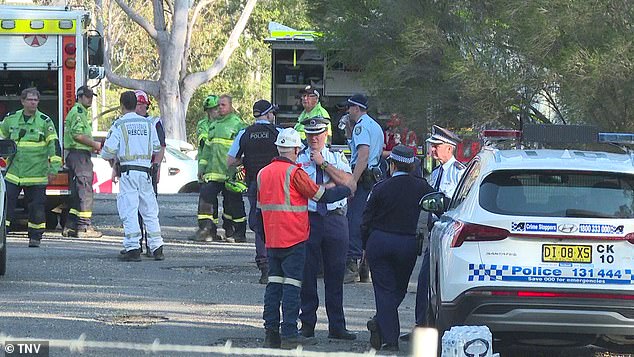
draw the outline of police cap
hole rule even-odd
[[[463,140],[460,137],[451,131],[436,125],[433,125],[432,134],[426,141],[432,144],[447,144],[455,146]]]
[[[318,116],[319,117],[314,117],[303,120],[300,124],[304,125],[304,130],[306,134],[319,134],[327,130],[328,125],[330,124],[330,120],[324,117]]]

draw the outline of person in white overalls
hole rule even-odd
[[[119,164],[120,177],[119,190],[117,197],[117,208],[124,227],[124,236],[123,245],[126,253],[119,256],[122,261],[141,261],[141,248],[139,242],[141,234],[137,212],[141,214],[147,228],[149,247],[155,260],[164,260],[163,245],[158,217],[158,205],[153,189],[150,173],[152,162],[152,154],[160,151],[161,147],[155,127],[152,121],[135,113],[137,97],[133,91],[128,91],[121,94],[120,103],[123,115],[115,121],[110,129],[102,150],[102,158],[109,160],[113,165],[116,160]]]

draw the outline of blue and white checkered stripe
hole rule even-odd
[[[502,276],[506,273],[508,276],[509,269],[509,265],[489,265],[481,264],[477,265],[473,264],[469,264],[469,272],[468,281],[485,281],[502,280]]]
[[[634,273],[633,275],[634,270],[630,269],[625,269],[625,274],[628,275],[629,275],[630,279],[630,283],[633,284],[634,284]]]

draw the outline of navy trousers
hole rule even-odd
[[[264,299],[264,309],[263,316],[265,329],[270,330],[279,331],[281,326],[281,336],[286,338],[298,336],[297,322],[300,306],[300,292],[302,284],[306,250],[306,242],[302,242],[287,248],[268,248],[267,251],[269,259],[269,279],[266,287]],[[282,321],[280,324],[280,305],[282,310]]]
[[[417,256],[416,251],[417,244],[415,235],[405,235],[385,232],[378,230],[374,230],[369,237],[366,248],[366,255],[372,276],[372,282],[375,294],[376,318],[382,338],[383,343],[397,344],[400,332],[400,326],[398,314],[398,308],[406,295],[410,277],[414,268]]]
[[[301,312],[299,316],[303,326],[314,328],[317,321],[317,310],[319,306],[319,301],[317,289],[317,275],[322,264],[324,273],[325,304],[329,325],[329,331],[335,333],[345,331],[346,327],[343,306],[343,281],[345,272],[346,254],[348,247],[348,222],[346,217],[338,211],[330,211],[328,215],[324,216],[311,212],[309,216],[310,220],[310,234],[307,246],[306,260],[304,270],[304,278],[301,291]]]
[[[362,245],[360,225],[361,225],[363,212],[365,208],[370,189],[365,188],[363,184],[359,183],[356,191],[351,199],[348,199],[348,210],[347,214],[349,230],[349,247],[347,257],[349,259],[359,260],[362,256]]]
[[[268,262],[265,245],[264,232],[261,210],[257,208],[257,181],[252,181],[249,185],[247,193],[247,198],[249,202],[249,214],[248,219],[249,227],[255,234],[255,242],[256,252],[255,261],[259,269],[267,269]]]
[[[428,291],[430,272],[430,255],[428,247],[423,254],[423,260],[418,278],[415,309],[415,320],[417,326],[422,326],[426,325],[426,314],[428,307]]]

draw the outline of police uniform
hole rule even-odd
[[[278,153],[275,141],[281,129],[270,122],[266,119],[266,115],[278,107],[265,100],[261,100],[254,103],[253,114],[256,119],[254,124],[240,131],[237,135],[227,155],[239,159],[241,158],[246,171],[247,195],[249,202],[249,216],[248,221],[250,229],[255,233],[256,254],[255,259],[256,264],[261,273],[260,283],[265,284],[268,276],[268,262],[265,245],[264,232],[260,215],[257,205],[257,189],[256,178],[259,171],[271,162]]]
[[[117,205],[120,217],[123,223],[125,235],[123,245],[127,253],[121,256],[123,260],[140,260],[140,245],[141,231],[138,218],[138,212],[141,213],[147,231],[149,247],[155,259],[159,260],[163,258],[163,242],[158,217],[158,206],[156,197],[153,191],[150,173],[151,162],[153,153],[159,152],[161,148],[155,126],[153,122],[133,112],[125,114],[114,123],[109,132],[102,150],[102,158],[107,159],[116,159],[120,164],[120,188],[117,198]]]
[[[466,167],[452,156],[447,162],[435,168],[430,175],[429,184],[433,187],[435,191],[440,191],[450,198],[452,197],[463,174]],[[428,305],[428,291],[430,268],[430,261],[429,248],[427,248],[423,254],[423,260],[418,278],[415,311],[416,325],[421,326],[426,324],[426,312]],[[432,144],[448,144],[456,147],[461,140],[457,135],[450,131],[441,127],[434,125],[432,129],[432,134],[426,141]],[[428,230],[431,231],[435,218],[430,212],[427,219]]]
[[[15,141],[17,148],[17,152],[9,161],[5,174],[6,188],[6,226],[9,227],[14,218],[16,204],[20,191],[24,190],[25,197],[29,208],[28,227],[29,247],[38,247],[46,226],[46,214],[45,210],[46,198],[46,186],[48,182],[48,175],[58,173],[62,163],[60,147],[57,134],[52,120],[37,109],[32,116],[25,116],[22,109],[8,114],[0,124],[0,137]]]
[[[364,114],[357,121],[352,131],[352,136],[348,143],[351,150],[351,164],[353,171],[358,159],[358,149],[360,145],[367,145],[369,148],[369,153],[367,169],[378,167],[384,144],[383,135],[383,131],[379,124],[372,118],[368,115]],[[348,200],[348,208],[347,215],[349,226],[349,247],[347,255],[348,264],[348,268],[353,274],[356,269],[356,263],[362,256],[362,245],[360,233],[361,218],[365,207],[368,195],[373,186],[364,181],[362,177],[357,184],[357,189],[352,198]],[[362,95],[354,95],[348,99],[348,105],[356,105],[367,110],[367,98]]]
[[[420,210],[418,206],[420,199],[425,195],[435,190],[423,179],[402,171],[395,171],[391,177],[376,184],[369,197],[363,216],[362,235],[371,272],[376,304],[376,317],[368,322],[368,327],[374,336],[371,340],[375,349],[386,348],[398,349],[398,340],[400,329],[398,314],[398,308],[406,294],[410,276],[416,263],[417,253],[417,226]],[[413,149],[398,144],[392,151],[388,159],[413,166],[415,157]],[[376,336],[380,336],[379,342]]]
[[[86,145],[76,140],[75,136],[82,135],[92,140],[92,122],[88,115],[88,109],[79,102],[79,96],[93,96],[93,92],[87,86],[81,86],[77,92],[78,101],[68,113],[64,123],[64,145],[68,152],[65,163],[69,170],[70,188],[70,207],[67,222],[63,233],[76,237],[85,235],[96,238],[101,237],[101,233],[91,228],[91,223],[93,200],[93,165],[91,159],[92,146]]]
[[[349,244],[348,239],[348,223],[345,215],[346,199],[328,204],[320,203],[310,200],[308,204],[310,227],[310,233],[306,253],[306,259],[304,269],[304,279],[301,290],[301,312],[299,316],[302,323],[301,333],[306,337],[314,337],[314,329],[317,322],[317,311],[319,304],[317,288],[317,276],[319,269],[323,264],[325,293],[325,305],[328,317],[330,338],[351,340],[355,339],[356,335],[347,331],[343,307],[343,280],[345,272],[346,252]],[[324,168],[331,166],[348,174],[352,172],[345,156],[342,152],[333,152],[324,146],[320,152],[325,160],[323,166],[317,166],[311,158],[311,148],[306,148],[298,155],[297,163],[309,176],[313,181],[319,185],[328,183],[332,180]],[[318,134],[326,131],[330,121],[325,118],[318,117],[304,120],[302,124],[306,134]]]

